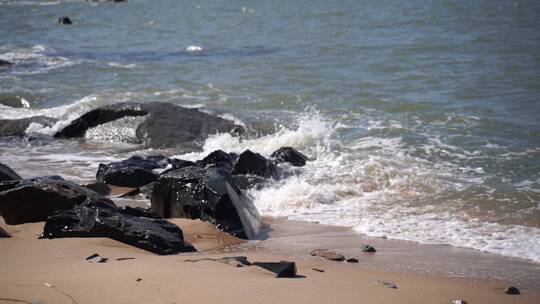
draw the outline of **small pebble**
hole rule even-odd
[[[101,257],[99,254],[96,253],[92,255],[87,257],[86,260],[90,262],[99,263],[104,263],[108,261],[108,258]]]
[[[396,289],[397,289],[397,285],[393,283],[377,280],[376,282],[389,288]]]
[[[359,263],[359,260],[356,258],[350,258],[346,260],[347,262],[352,263]]]
[[[467,304],[467,302],[463,300],[452,300],[451,303],[454,304]]]
[[[511,286],[513,287],[509,287],[504,291],[506,294],[513,295],[518,295],[520,294],[520,290],[518,288]]]
[[[361,249],[363,252],[374,253],[376,252],[376,249],[373,247],[369,245],[363,245],[361,248]]]
[[[143,279],[139,278],[136,280],[137,282],[142,281],[142,280]]]

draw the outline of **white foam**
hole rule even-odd
[[[186,47],[186,51],[189,52],[200,52],[204,49],[200,46],[194,45],[188,45],[190,46]]]
[[[10,46],[1,48],[0,58],[12,62],[16,65],[11,69],[9,74],[20,75],[28,75],[44,73],[51,70],[74,65],[80,63],[80,61],[73,60],[60,56],[56,56],[50,55],[54,50],[43,45],[37,45],[27,48],[23,48]]]
[[[133,69],[137,67],[138,67],[137,64],[132,63],[130,64],[126,64],[114,62],[109,62],[108,65],[112,67],[118,68],[129,69]]]
[[[481,250],[487,252],[540,261],[540,229],[533,227],[499,224],[472,217],[461,209],[462,201],[458,198],[444,198],[447,194],[466,190],[475,185],[483,183],[486,173],[482,167],[466,167],[443,161],[432,162],[412,155],[400,136],[387,138],[373,136],[366,136],[351,140],[345,146],[337,136],[337,131],[342,125],[332,124],[319,113],[310,111],[289,126],[278,126],[276,132],[259,138],[242,140],[229,134],[219,134],[208,138],[201,153],[192,153],[177,156],[184,159],[197,160],[217,149],[239,153],[249,149],[267,156],[282,146],[293,146],[314,159],[292,177],[274,182],[262,189],[248,191],[262,215],[283,216],[291,219],[318,222],[324,224],[350,227],[363,234],[434,244],[444,244]],[[432,134],[428,139],[431,144],[430,149],[472,158],[477,157],[478,152],[465,150],[449,144],[438,136]],[[517,186],[530,187],[531,183],[523,182]]]

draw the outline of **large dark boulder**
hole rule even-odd
[[[5,119],[0,121],[0,137],[13,136],[21,136],[25,135],[25,132],[31,123],[35,123],[40,124],[44,126],[51,126],[55,124],[57,120],[53,118],[42,116],[35,116],[33,117],[25,118],[10,120]]]
[[[58,211],[47,219],[42,238],[85,237],[106,237],[161,255],[175,254],[179,252],[192,252],[196,250],[192,245],[184,241],[182,229],[165,220],[147,217],[146,212],[130,208],[126,211],[115,206],[106,201],[96,200],[90,200],[72,209]]]
[[[131,116],[146,116],[143,122],[136,128],[136,136],[139,142],[151,148],[166,148],[175,147],[185,152],[200,150],[205,140],[209,135],[217,133],[230,133],[239,134],[244,132],[243,128],[228,120],[193,109],[181,107],[170,103],[154,102],[152,103],[122,103],[109,105],[92,110],[81,116],[56,134],[55,137],[64,138],[82,137],[89,128],[121,118]]]
[[[219,229],[241,238],[252,238],[258,233],[260,226],[260,216],[255,206],[237,187],[228,171],[222,168],[212,167],[203,168],[199,167],[187,167],[161,175],[154,185],[151,199],[152,211],[165,218],[178,217],[182,218],[199,219],[213,223]]]
[[[150,156],[144,157],[136,155],[122,161],[105,164],[100,164],[96,176],[97,181],[113,185],[128,187],[139,187],[150,183],[156,180],[159,175],[152,170],[163,169],[169,168],[172,169],[176,169],[187,166],[194,165],[194,163],[177,159],[169,158],[159,155]]]
[[[18,174],[9,167],[8,166],[1,163],[0,164],[0,182],[5,181],[14,180],[18,180],[22,179]]]
[[[118,103],[120,104],[108,105],[89,111],[73,121],[68,125],[54,135],[56,138],[71,138],[83,136],[87,130],[93,127],[128,116],[143,116],[148,114],[148,112],[143,110],[140,104],[132,103]]]
[[[249,150],[245,150],[239,157],[232,173],[233,175],[248,174],[255,175],[267,178],[278,178],[279,175],[277,166],[271,161],[267,159],[263,156],[257,153],[255,153]]]
[[[301,153],[297,150],[291,147],[282,147],[271,154],[271,157],[275,159],[276,161],[281,162],[286,162],[291,164],[291,165],[300,167],[305,165],[305,164],[308,159],[308,157]]]
[[[33,222],[45,221],[48,216],[52,215],[55,211],[69,209],[84,202],[87,198],[100,198],[100,195],[91,190],[68,181],[46,178],[33,179],[16,181],[9,181],[0,183],[0,213],[3,217],[6,223],[12,225]]]

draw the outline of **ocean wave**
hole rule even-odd
[[[52,55],[55,50],[43,45],[36,45],[28,48],[12,47],[2,47],[0,50],[0,58],[14,63],[15,64],[11,70],[10,68],[10,74],[19,75],[29,75],[45,73],[51,70],[72,66],[80,63],[82,61],[75,60],[71,60],[65,57]]]
[[[283,146],[293,146],[309,156],[312,160],[295,175],[287,179],[272,182],[264,188],[247,192],[263,215],[286,217],[290,219],[317,222],[328,225],[346,226],[366,235],[413,241],[429,244],[445,244],[531,260],[540,262],[540,228],[532,226],[505,225],[469,214],[467,208],[475,198],[464,198],[460,195],[485,182],[487,174],[483,168],[459,165],[451,161],[432,161],[414,155],[400,137],[389,138],[374,136],[366,136],[344,143],[339,135],[340,125],[334,123],[319,112],[313,111],[304,114],[289,126],[278,126],[276,132],[261,137],[241,140],[228,134],[218,134],[207,139],[202,152],[178,155],[178,157],[191,160],[199,159],[217,149],[239,153],[247,149],[269,156],[275,150]],[[451,151],[464,157],[478,157],[478,153],[465,150],[446,143],[436,135],[432,134],[428,139],[433,153]],[[518,185],[523,189],[532,183],[524,183]]]
[[[534,225],[505,224],[492,214],[509,212],[509,207],[497,207],[524,203],[520,198],[538,198],[538,180],[515,181],[509,184],[517,193],[515,197],[510,197],[489,185],[488,181],[493,178],[487,169],[467,162],[486,156],[474,150],[467,150],[451,144],[437,134],[419,131],[425,138],[414,146],[407,142],[407,126],[403,125],[403,132],[388,136],[384,129],[380,134],[378,126],[391,125],[397,128],[397,122],[382,123],[374,119],[364,124],[363,128],[374,130],[355,137],[346,137],[351,127],[347,122],[339,122],[316,110],[309,110],[286,124],[276,125],[274,132],[254,138],[241,138],[226,134],[216,134],[209,137],[203,145],[203,151],[175,156],[187,160],[197,160],[216,150],[240,153],[247,149],[269,156],[280,147],[293,146],[311,158],[305,167],[296,169],[292,177],[270,183],[263,189],[249,190],[248,194],[263,215],[278,216],[330,225],[346,226],[366,235],[413,241],[429,244],[445,244],[526,259],[540,262],[540,228]],[[0,107],[0,118],[18,118],[39,115],[51,116],[60,119],[54,126],[48,127],[32,124],[26,132],[31,133],[53,134],[86,111],[107,103],[143,99],[147,97],[189,95],[189,91],[178,89],[173,91],[109,93],[86,96],[69,105],[45,109]],[[136,143],[134,133],[140,118],[126,118],[90,129],[86,135],[87,139],[104,142]],[[538,211],[537,201],[532,209],[526,206],[519,209],[533,217]],[[246,124],[234,114],[220,113],[219,115],[241,124]],[[478,200],[488,201],[491,205],[479,211]],[[205,110],[204,103],[193,106]],[[529,153],[538,153],[534,148]],[[418,149],[425,151],[419,154]]]

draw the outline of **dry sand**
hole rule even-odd
[[[38,223],[9,226],[0,219],[0,224],[13,238],[0,239],[0,303],[30,302],[41,303],[449,303],[453,299],[462,299],[470,303],[540,303],[540,291],[537,282],[528,282],[527,287],[520,286],[523,294],[515,296],[507,295],[502,290],[512,282],[487,278],[454,278],[435,273],[423,274],[404,270],[394,271],[384,270],[384,253],[379,254],[383,262],[376,264],[358,252],[360,263],[356,264],[329,261],[307,255],[304,246],[298,240],[322,241],[329,232],[342,236],[342,243],[347,241],[345,229],[323,227],[291,222],[278,221],[269,226],[269,240],[244,242],[216,230],[212,225],[198,221],[179,219],[171,220],[183,229],[186,239],[198,248],[201,252],[168,256],[159,256],[109,239],[97,238],[73,238],[46,240],[37,240],[44,223]],[[275,278],[275,274],[258,267],[238,267],[211,261],[185,262],[189,259],[214,258],[244,254],[252,261],[296,260],[299,278]],[[90,263],[84,258],[96,252],[110,260],[105,263]],[[396,283],[398,289],[391,289],[376,281]],[[381,250],[388,248],[380,242]],[[404,262],[411,258],[402,255]],[[320,273],[311,268],[325,270]],[[119,258],[135,258],[124,260],[115,260]],[[537,274],[533,266],[532,275]]]

